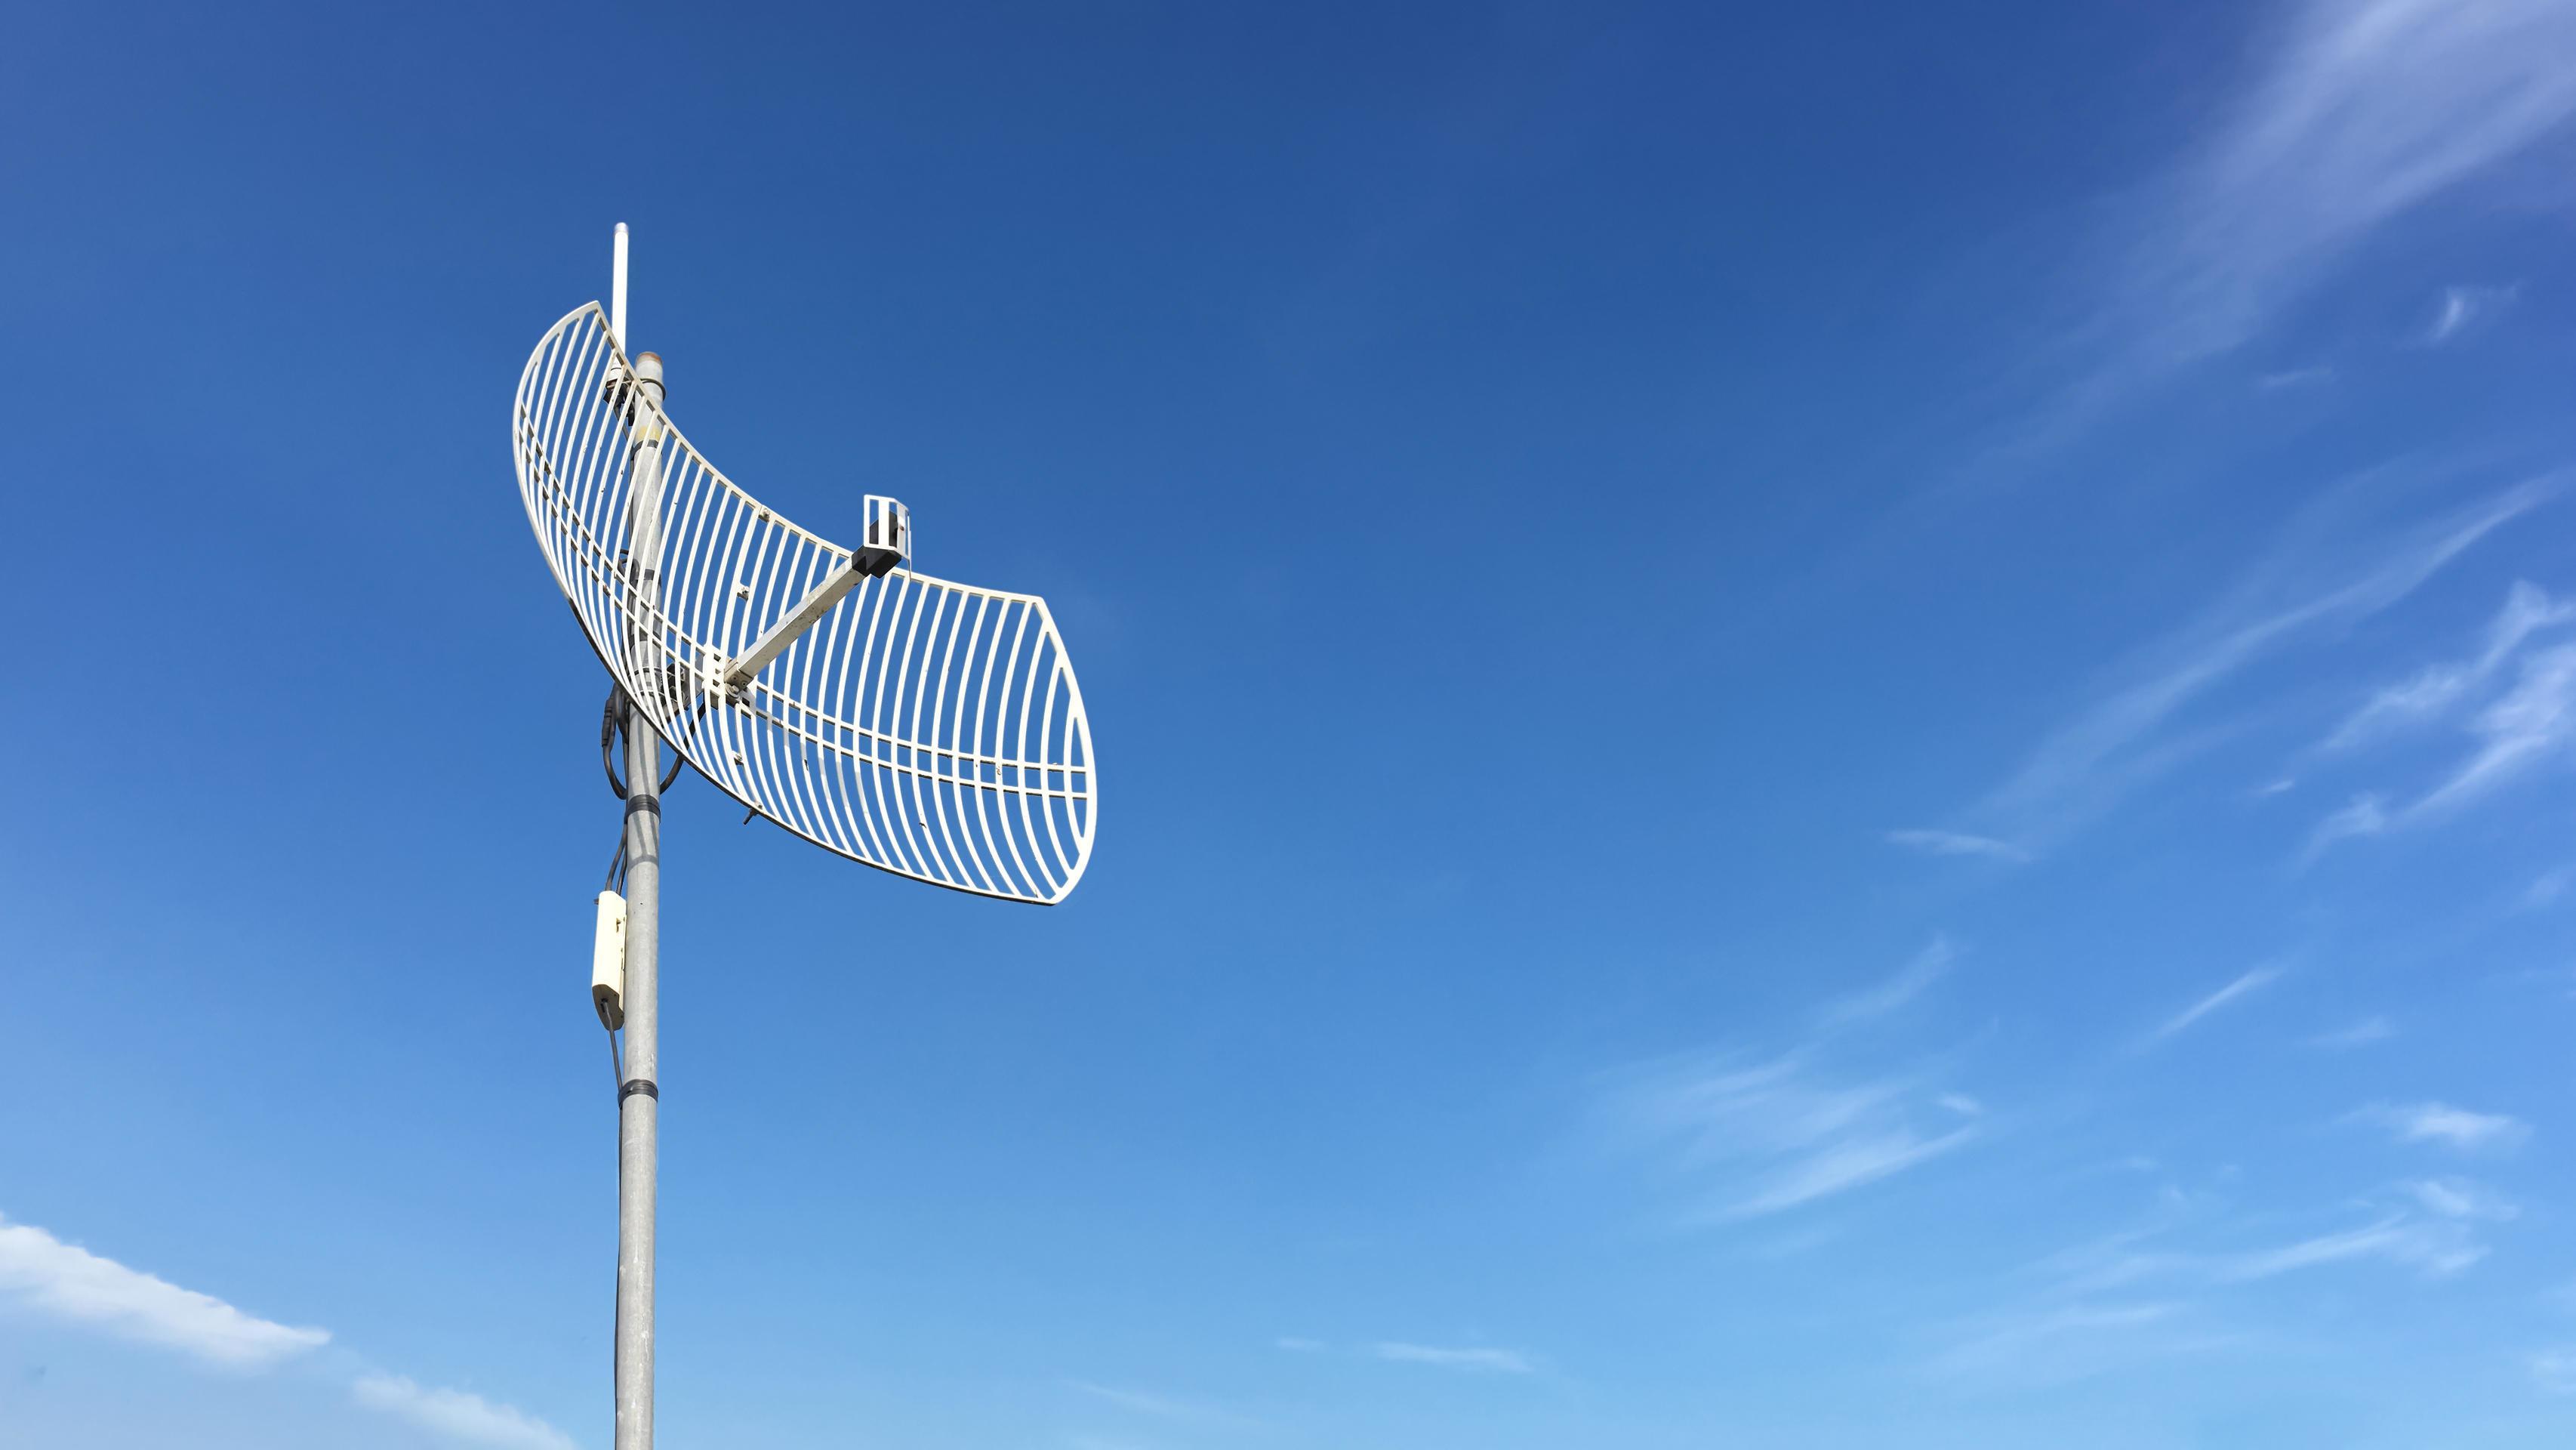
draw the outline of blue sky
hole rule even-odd
[[[0,729],[0,1441],[39,1447],[604,1446],[607,1437],[614,1096],[586,990],[590,900],[618,826],[592,754],[602,679],[530,544],[503,423],[525,352],[555,317],[605,292],[609,225],[635,227],[634,341],[669,358],[673,415],[752,491],[829,535],[875,490],[912,506],[925,569],[1048,596],[1080,668],[1103,766],[1101,846],[1068,905],[1033,911],[931,891],[822,854],[684,781],[666,814],[660,1426],[668,1443],[1058,1450],[1513,1447],[2563,1446],[2575,1432],[2576,526],[2573,6],[2372,4],[1924,7],[1146,7],[822,11],[33,7],[0,50],[0,394],[11,422],[0,603],[21,629]]]

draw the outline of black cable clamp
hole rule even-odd
[[[603,769],[612,793],[623,800],[629,796],[628,784],[621,779],[616,762],[616,744],[626,725],[625,717],[631,703],[620,686],[613,683],[603,709],[600,742]],[[656,793],[667,793],[686,764],[686,757],[674,748],[669,768],[656,787]]]

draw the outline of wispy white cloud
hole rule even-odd
[[[1746,1243],[1741,1250],[1743,1258],[1758,1262],[1782,1262],[1816,1252],[1840,1237],[1839,1227],[1825,1224],[1809,1223],[1802,1226]]]
[[[2344,806],[2323,818],[2311,832],[2301,858],[2303,862],[2312,862],[2333,846],[2342,841],[2372,837],[2385,833],[2391,824],[2383,796],[2367,791],[2354,797]]]
[[[2427,346],[2438,346],[2454,340],[2472,326],[2500,311],[2515,299],[2519,288],[2505,287],[2455,285],[2445,288],[2423,340]]]
[[[1930,943],[1892,976],[1870,988],[1832,1002],[1824,1009],[1827,1022],[1849,1022],[1886,1015],[1908,1004],[1946,975],[1958,956],[1955,948],[1945,937],[1936,935]]]
[[[1488,1347],[1449,1348],[1386,1340],[1373,1345],[1372,1352],[1379,1359],[1396,1362],[1422,1364],[1463,1371],[1517,1375],[1533,1374],[1539,1366],[1534,1358],[1520,1351]]]
[[[173,1349],[218,1366],[260,1370],[323,1347],[332,1337],[320,1328],[292,1327],[250,1315],[219,1299],[187,1289],[61,1241],[42,1229],[0,1219],[0,1303],[11,1303],[132,1340]],[[406,1378],[369,1372],[351,1384],[351,1396],[360,1405],[398,1415],[442,1436],[502,1450],[573,1450],[574,1441],[545,1422],[466,1392],[423,1387]]]
[[[2122,219],[2132,240],[2118,318],[2135,341],[2131,369],[2155,369],[2228,350],[2250,338],[2288,303],[2317,285],[2362,236],[2528,148],[2576,115],[2576,75],[2558,61],[2576,47],[2576,11],[2550,0],[2499,0],[2474,6],[2429,0],[2312,0],[2294,9],[2253,82],[2200,152],[2148,197],[2143,215]]]
[[[2240,1343],[2243,1336],[2214,1326],[2193,1304],[2169,1300],[2025,1304],[1943,1327],[1950,1342],[1931,1356],[1922,1369],[1928,1377],[1945,1383],[2047,1385],[2076,1381],[2123,1366],[2221,1350]]]
[[[1992,837],[1942,830],[1910,828],[1886,831],[1883,838],[1891,844],[1937,856],[1962,857],[1980,857],[2025,864],[2032,858],[2028,851],[2007,841]]]
[[[1945,1369],[1981,1368],[1992,1362],[2022,1359],[2034,1343],[2073,1333],[2129,1328],[2168,1321],[2184,1307],[2171,1301],[2100,1305],[2057,1306],[1992,1325],[1946,1352],[1941,1361]]]
[[[2404,1192],[2426,1211],[2447,1219],[2504,1222],[2519,1218],[2520,1207],[2488,1186],[2462,1177],[2410,1180],[2402,1186]]]
[[[2531,1136],[2529,1125],[2509,1115],[2478,1113],[2435,1101],[2403,1105],[2375,1104],[2356,1111],[2352,1118],[2382,1127],[2401,1143],[2435,1143],[2463,1151],[2510,1150]]]
[[[39,1312],[133,1340],[172,1348],[217,1365],[260,1368],[320,1347],[331,1338],[324,1329],[284,1325],[250,1315],[217,1298],[176,1285],[58,1240],[41,1228],[0,1220],[0,1302],[17,1302]]]
[[[2306,366],[2262,374],[2255,381],[2259,391],[2269,392],[2316,387],[2332,382],[2336,376],[2335,369],[2325,366]]]
[[[1436,1346],[1416,1342],[1387,1340],[1354,1345],[1341,1349],[1322,1341],[1299,1337],[1280,1337],[1273,1342],[1281,1350],[1304,1354],[1347,1353],[1390,1362],[1425,1365],[1462,1372],[1510,1375],[1532,1375],[1542,1368],[1542,1360],[1527,1351],[1489,1346]]]
[[[2393,1023],[2386,1016],[2374,1015],[2353,1022],[2343,1027],[2323,1032],[2306,1040],[2311,1047],[2340,1050],[2356,1048],[2384,1041],[2396,1035]]]
[[[1615,1073],[1604,1104],[1614,1141],[1668,1155],[1676,1169],[1724,1182],[1702,1219],[1744,1219],[1780,1212],[1886,1179],[1965,1146],[1983,1131],[1978,1124],[1959,1125],[1956,1111],[1940,1107],[1937,1089],[1908,1078],[1835,1079],[1798,1052],[1758,1062],[1722,1052],[1659,1062]]]
[[[2487,627],[2482,648],[2466,658],[2429,665],[2404,681],[2382,688],[2338,725],[2320,746],[2326,751],[2345,751],[2442,716],[2497,673],[2533,634],[2576,620],[2576,601],[2559,601],[2528,582],[2517,581],[2511,588],[2503,607]]]
[[[1088,1398],[1142,1416],[1193,1425],[1247,1427],[1257,1422],[1223,1405],[1161,1393],[1103,1384],[1080,1379],[1066,1379],[1065,1386]]]
[[[2362,1260],[2379,1260],[2419,1270],[2435,1278],[2456,1273],[2477,1262],[2488,1251],[2457,1221],[2429,1221],[2399,1214],[2353,1229],[2318,1236],[2270,1249],[2215,1260],[2215,1277],[2224,1282],[2256,1281],[2319,1266]]]
[[[2283,976],[2283,969],[2275,966],[2262,966],[2248,971],[2196,1001],[2152,1030],[2147,1039],[2149,1044],[2165,1040],[2181,1032],[2208,1015],[2269,985]]]
[[[2334,1266],[2374,1263],[2412,1270],[2424,1278],[2444,1278],[2471,1267],[2489,1253],[2478,1226],[2510,1221],[2516,1209],[2500,1195],[2468,1179],[2446,1178],[2405,1182],[2369,1196],[2378,1209],[2370,1219],[2268,1246],[2245,1246],[2242,1233],[2209,1217],[2205,1206],[2167,1198],[2145,1225],[2050,1256],[2039,1265],[2057,1297],[2080,1300],[2109,1291],[2136,1292],[2145,1285],[2167,1292],[2243,1285]],[[2189,1231],[2204,1247],[2164,1247]]]
[[[2279,1215],[2232,1222],[2216,1213],[2217,1200],[2163,1184],[2143,1222],[2049,1255],[2024,1271],[2039,1283],[2021,1302],[1985,1319],[1968,1321],[1955,1345],[1933,1361],[1936,1370],[2059,1378],[2153,1357],[2244,1342],[2245,1335],[2225,1329],[2225,1319],[2253,1288],[2285,1277],[2395,1268],[2425,1282],[2449,1278],[2471,1268],[2490,1253],[2481,1231],[2514,1217],[2514,1206],[2486,1187],[2463,1178],[2406,1181],[2367,1197],[2376,1206],[2370,1217],[2284,1241],[2247,1243],[2247,1229]]]
[[[2408,809],[2411,816],[2419,817],[2447,811],[2487,793],[2544,760],[2562,754],[2576,737],[2576,644],[2555,646],[2524,658],[2516,686],[2479,715],[2472,728],[2486,743],[2456,769],[2450,778]]]
[[[2535,1351],[2526,1357],[2526,1367],[2536,1385],[2543,1393],[2553,1395],[2576,1395],[2576,1344]]]
[[[1845,1138],[1825,1145],[1779,1171],[1757,1192],[1730,1208],[1730,1216],[1757,1216],[1792,1208],[1887,1178],[1968,1144],[1977,1134],[1974,1128],[1962,1127],[1932,1137],[1910,1128],[1896,1128],[1873,1136]]]
[[[2576,885],[2576,864],[2564,864],[2544,872],[2533,880],[2523,895],[2522,905],[2528,909],[2550,905],[2564,896],[2571,885]]]
[[[2344,752],[2408,727],[2438,719],[2475,694],[2510,663],[2516,670],[2515,683],[2474,717],[2468,731],[2483,742],[2437,786],[2403,808],[2391,809],[2382,793],[2366,792],[2318,823],[2302,859],[2310,862],[2339,841],[2380,835],[2440,819],[2548,760],[2576,752],[2576,643],[2532,647],[2533,636],[2576,620],[2576,601],[2558,601],[2528,583],[2517,582],[2488,630],[2482,650],[2468,658],[2431,665],[2401,683],[2382,689],[2338,726],[2319,749]],[[2538,901],[2564,886],[2545,877],[2534,887]]]
[[[2558,989],[2570,1000],[2576,1000],[2576,967],[2560,965],[2556,966],[2524,969],[2507,974],[2507,980]]]
[[[2265,8],[2264,42],[2185,150],[2105,210],[2058,348],[2044,371],[2053,381],[2011,439],[1980,464],[2010,463],[2062,443],[2192,367],[2239,350],[2336,277],[2381,229],[2477,182],[2506,179],[2576,116],[2576,79],[2556,59],[2576,49],[2576,10],[2556,0],[2294,0]],[[2254,386],[2274,394],[2323,381],[2312,368],[2293,368],[2257,376]]]
[[[2338,726],[2320,748],[2331,751],[2348,750],[2366,739],[2384,733],[2398,725],[2434,718],[2464,693],[2470,682],[2466,667],[2439,664],[2406,681],[2382,689]]]
[[[2339,1266],[2374,1264],[2411,1270],[2424,1279],[2446,1278],[2466,1270],[2488,1254],[2477,1225],[2502,1220],[2491,1213],[2453,1211],[2470,1202],[2482,1210],[2500,1202],[2477,1188],[2444,1181],[2429,1200],[2417,1197],[2410,1185],[2396,1203],[2371,1220],[2265,1247],[2159,1248],[2187,1218],[2167,1213],[2160,1223],[2051,1256],[2039,1267],[2053,1280],[2041,1302],[2085,1303],[2104,1293],[2216,1291]],[[2440,1198],[2443,1189],[2461,1195],[2455,1202]]]
[[[1167,1396],[1103,1385],[1081,1380],[1068,1380],[1066,1385],[1082,1394],[1131,1411],[1165,1418],[1180,1419],[1200,1418],[1199,1408]]]
[[[516,1409],[461,1390],[421,1386],[407,1377],[371,1374],[354,1382],[351,1397],[362,1406],[404,1419],[422,1428],[460,1442],[506,1450],[574,1450],[575,1441],[553,1426]]]
[[[2216,687],[2301,638],[2368,618],[2408,597],[2454,559],[2496,529],[2546,502],[2557,490],[2558,480],[2546,477],[2509,489],[2446,516],[2416,525],[2357,565],[2354,546],[2321,542],[2367,485],[2361,482],[2330,493],[2307,511],[2273,552],[2195,621],[2135,654],[2113,677],[2118,682],[2071,721],[2045,737],[2017,772],[1971,812],[2010,839],[2041,844],[2174,764],[2188,753],[2168,732],[2175,717]]]
[[[2523,157],[2576,116],[2576,79],[2556,59],[2576,49],[2576,10],[2554,0],[2296,0],[2199,141],[2107,214],[2067,358],[2052,373],[2070,379],[2047,397],[2013,451],[2028,452],[2071,436],[2179,371],[2239,349],[2334,275],[2388,224]],[[2295,386],[2301,369],[2292,369],[2271,387]]]

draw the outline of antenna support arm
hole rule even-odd
[[[746,652],[728,664],[723,675],[723,689],[729,694],[736,694],[868,576],[864,553],[852,556],[767,631]]]
[[[881,577],[911,557],[912,543],[909,513],[897,500],[871,494],[864,499],[865,523],[862,546],[724,669],[721,686],[727,695],[738,695],[755,677],[865,579]]]

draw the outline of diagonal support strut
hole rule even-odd
[[[736,694],[865,579],[884,576],[901,558],[891,550],[871,546],[861,548],[774,624],[747,651],[726,665],[721,681],[727,694]]]

